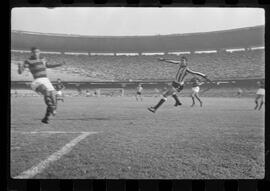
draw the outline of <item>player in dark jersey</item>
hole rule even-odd
[[[136,97],[137,102],[139,100],[138,98],[139,96],[142,102],[142,92],[143,88],[141,84],[138,84],[137,88]]]
[[[199,82],[201,81],[196,77],[194,77],[191,79],[192,87],[192,94],[191,92],[192,103],[191,107],[193,107],[195,104],[195,97],[200,103],[201,108],[203,103],[199,97],[200,86],[199,88],[199,86],[203,84],[203,82]]]
[[[166,101],[168,96],[172,96],[175,100],[175,102],[174,106],[178,106],[182,105],[177,96],[176,92],[180,92],[183,89],[186,75],[189,74],[197,75],[207,79],[206,75],[203,74],[198,72],[193,71],[187,67],[187,58],[183,56],[182,56],[180,61],[171,60],[162,58],[159,59],[159,61],[162,61],[178,65],[179,66],[175,79],[170,86],[167,91],[163,94],[163,98],[153,107],[149,107],[148,110],[154,113],[155,113],[158,108]]]
[[[62,90],[65,88],[61,80],[61,79],[58,78],[57,81],[56,85],[55,83],[55,88],[57,92],[56,93],[56,98],[57,102],[59,100],[61,100],[63,103],[64,101]]]
[[[265,92],[265,88],[264,83],[263,81],[258,81],[257,83],[259,87],[259,88],[256,93],[255,104],[256,104],[254,109],[256,110],[258,109],[259,111],[262,107],[264,103]]]
[[[28,68],[32,75],[34,79],[32,83],[31,84],[31,88],[36,92],[43,95],[45,103],[47,106],[46,112],[44,117],[41,121],[44,123],[48,123],[49,121],[49,117],[56,114],[56,110],[57,104],[55,93],[56,93],[54,88],[47,76],[46,68],[52,68],[57,67],[63,65],[61,64],[49,64],[46,60],[46,59],[41,57],[40,55],[40,51],[38,48],[35,47],[31,48],[31,57],[22,63],[18,64],[18,74],[22,74],[25,68]]]

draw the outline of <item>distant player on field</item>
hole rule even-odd
[[[32,83],[31,84],[31,88],[36,92],[43,95],[45,103],[47,106],[46,112],[44,117],[41,121],[44,123],[48,123],[49,121],[49,117],[56,114],[56,110],[57,104],[55,93],[55,89],[48,78],[47,77],[46,68],[52,68],[57,67],[63,65],[61,64],[48,64],[48,63],[45,59],[40,56],[40,51],[38,48],[35,47],[31,48],[31,57],[22,63],[18,64],[18,74],[22,74],[25,68],[28,68],[32,75],[34,79]]]
[[[194,76],[191,80],[192,86],[192,94],[191,92],[192,103],[191,107],[193,107],[195,104],[195,97],[200,103],[201,108],[203,103],[199,97],[199,95],[200,87],[198,87],[204,83],[202,82],[200,82],[199,78],[195,77]]]
[[[65,88],[60,78],[58,78],[57,81],[56,85],[55,83],[56,95],[56,99],[57,101],[61,100],[63,103],[64,101],[62,90]]]
[[[137,88],[136,97],[137,102],[139,100],[138,97],[141,99],[142,102],[142,92],[143,88],[141,84],[138,84]]]
[[[153,107],[149,107],[148,110],[154,113],[155,113],[158,108],[166,101],[168,96],[172,96],[175,100],[175,102],[174,106],[178,106],[182,105],[177,96],[176,92],[180,92],[183,89],[186,75],[189,74],[197,75],[207,79],[205,75],[201,73],[193,71],[187,67],[188,63],[187,62],[187,58],[183,56],[180,61],[171,60],[162,58],[159,59],[159,61],[162,61],[178,65],[178,68],[177,73],[175,77],[175,79],[171,84],[167,91],[163,94],[163,98]]]
[[[257,83],[259,87],[259,88],[256,93],[255,104],[256,104],[254,109],[256,110],[258,109],[259,111],[262,107],[264,103],[265,91],[264,82],[262,81],[258,81]]]

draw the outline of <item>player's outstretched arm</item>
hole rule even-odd
[[[191,74],[196,75],[197,75],[206,79],[208,77],[204,74],[199,72],[196,72],[188,68],[187,69],[186,71]]]
[[[177,61],[163,58],[160,58],[157,60],[162,61],[174,64],[179,64],[180,62],[181,61]]]
[[[46,62],[46,67],[48,68],[52,68],[59,67],[65,65],[65,62],[60,63],[56,64],[48,64],[48,62]]]

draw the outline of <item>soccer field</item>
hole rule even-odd
[[[79,179],[116,179],[120,178],[137,179],[220,179],[233,178],[238,179],[255,178],[259,179],[264,177],[264,109],[255,112],[253,98],[202,98],[204,105],[201,109],[198,105],[190,108],[191,98],[180,98],[183,103],[182,107],[173,107],[174,101],[171,97],[155,114],[148,111],[147,107],[156,104],[160,98],[154,97],[147,97],[141,102],[137,102],[135,97],[66,97],[64,103],[59,102],[57,114],[47,126],[39,121],[44,115],[46,109],[42,97],[12,97],[11,102],[11,121],[10,172],[12,177],[19,178],[29,178],[48,179],[52,178]]]

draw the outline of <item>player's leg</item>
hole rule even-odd
[[[203,103],[199,97],[198,93],[195,93],[194,95],[196,99],[200,102],[200,106],[201,108]]]
[[[254,107],[255,111],[257,109],[259,105],[258,100],[260,99],[260,95],[256,95],[255,102],[255,109]]]
[[[169,88],[163,95],[163,96],[157,104],[153,107],[148,108],[148,110],[154,113],[155,113],[158,108],[166,101],[168,96],[173,95],[171,94],[175,91],[172,89],[174,89],[173,87],[169,87]]]
[[[135,98],[136,96],[136,101],[138,101],[138,93],[137,91]]]
[[[174,93],[173,91],[172,96],[174,98],[175,102],[174,106],[176,107],[180,105],[182,105],[182,104],[179,99],[175,91]]]
[[[55,115],[56,105],[57,103],[56,98],[53,92],[54,91],[49,91],[45,85],[42,84],[38,86],[35,90],[37,93],[41,93],[44,97],[44,101],[47,106],[44,118],[42,120],[43,123],[48,123],[50,115]]]
[[[140,97],[141,101],[143,101],[142,94],[143,93],[140,93]]]
[[[195,104],[195,96],[194,98],[195,92],[194,91],[191,93],[192,103],[191,107],[193,107]]]
[[[264,96],[262,94],[260,97],[260,103],[258,111],[259,109],[260,111],[264,103]]]

